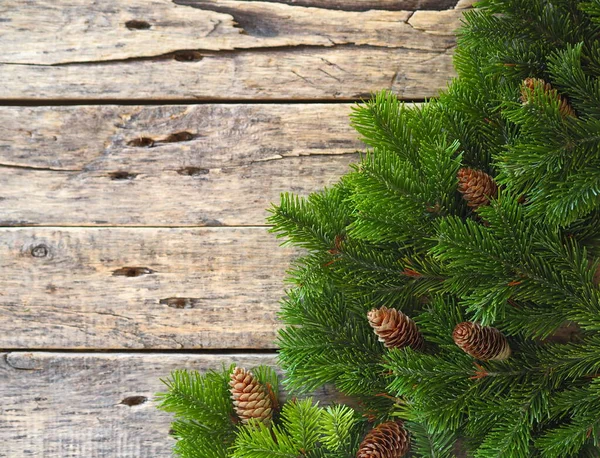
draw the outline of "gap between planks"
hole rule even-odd
[[[220,230],[235,229],[257,229],[272,228],[272,225],[193,225],[108,225],[84,225],[80,224],[74,225],[29,225],[25,224],[5,225],[0,224],[0,228],[5,229],[20,229],[24,228],[31,229],[87,229],[117,229],[121,228],[126,229],[138,229],[142,230],[146,229],[150,230],[157,229],[216,229]]]
[[[214,348],[192,349],[160,349],[148,348],[126,349],[99,349],[92,348],[80,349],[58,348],[0,348],[0,353],[10,354],[13,353],[30,353],[35,354],[54,353],[67,354],[73,356],[83,356],[90,355],[94,356],[103,355],[118,355],[127,354],[150,355],[160,355],[164,354],[171,355],[190,355],[194,356],[211,355],[221,355],[227,357],[234,355],[266,355],[270,356],[277,355],[280,349],[276,348]]]
[[[125,106],[153,106],[176,105],[293,105],[338,105],[357,104],[364,103],[371,99],[367,96],[366,98],[342,99],[338,98],[326,99],[243,99],[236,98],[228,99],[206,99],[200,100],[178,99],[69,99],[24,99],[20,100],[4,99],[0,99],[0,107],[5,106],[10,107],[14,106],[33,107],[72,106],[79,106],[83,107],[90,106],[120,105]],[[418,104],[426,102],[428,99],[420,98],[405,98],[401,101],[406,104]],[[372,95],[377,94],[374,91]]]

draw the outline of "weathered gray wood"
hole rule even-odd
[[[277,3],[231,0],[152,0],[126,0],[91,3],[85,0],[70,0],[58,2],[40,0],[25,3],[18,0],[4,0],[3,27],[5,34],[0,38],[3,44],[0,61],[16,64],[52,65],[76,62],[97,62],[156,56],[183,50],[221,51],[239,49],[256,49],[291,46],[304,46],[367,45],[381,47],[399,47],[424,51],[444,51],[455,42],[449,38],[439,38],[411,27],[413,11],[375,11],[353,12],[319,9]],[[439,22],[438,16],[445,18],[448,12],[454,12],[454,23],[461,13],[452,9],[445,12],[427,11],[429,29],[435,31]],[[53,41],[43,40],[52,35]]]
[[[137,348],[170,349],[212,348],[221,349],[255,349],[274,348],[278,323],[276,316],[284,287],[284,274],[296,253],[293,249],[278,247],[279,242],[264,227],[248,228],[157,229],[147,228],[0,228],[0,349],[126,349]]]
[[[206,371],[234,363],[248,368],[263,364],[275,365],[275,356],[266,354],[244,355],[240,354],[212,355],[172,354],[105,354],[91,353],[13,352],[0,355],[0,457],[13,458],[36,457],[55,458],[121,458],[168,457],[174,441],[168,434],[171,416],[156,409],[154,394],[165,389],[159,379],[168,377],[172,370],[179,369]],[[324,390],[317,394],[318,398],[326,402],[334,397],[334,393]]]
[[[341,101],[368,98],[372,92],[385,89],[393,91],[402,99],[413,100],[436,96],[454,74],[450,51],[435,52],[382,48],[366,48],[349,45],[332,49],[301,47],[260,52],[238,51],[217,54],[186,62],[177,61],[178,54],[155,58],[91,64],[47,66],[0,64],[0,99],[6,101],[33,101],[42,99],[63,100],[145,100],[168,101],[173,99],[184,100],[237,100],[241,101],[264,100],[321,100],[336,99]],[[196,54],[185,53],[194,59]]]
[[[335,182],[358,157],[356,151],[363,148],[356,133],[349,125],[350,105],[211,105],[139,107],[134,106],[42,107],[0,107],[0,225],[134,225],[139,226],[264,225],[268,207],[285,191],[307,194]]]
[[[208,99],[357,99],[379,89],[393,89],[402,97],[415,99],[436,95],[452,75],[451,53],[455,40],[449,32],[458,27],[461,10],[427,11],[347,11],[280,3],[231,0],[212,1],[208,0],[121,0],[117,2],[93,2],[74,0],[56,3],[49,0],[26,2],[7,0],[2,4],[0,34],[0,100],[66,99],[155,99]]]

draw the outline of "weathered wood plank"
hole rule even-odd
[[[25,3],[18,0],[4,0],[2,45],[0,61],[15,64],[50,65],[89,62],[98,62],[157,56],[183,50],[223,51],[238,49],[257,49],[293,46],[332,47],[336,45],[367,45],[381,47],[400,47],[423,51],[444,51],[454,44],[453,39],[436,37],[426,33],[428,29],[415,30],[411,27],[412,11],[377,11],[351,12],[256,1],[222,0],[153,0],[150,4],[145,0],[126,0],[90,3],[85,0],[68,0],[57,3],[50,0],[40,0]],[[439,16],[456,23],[461,12],[451,9],[444,12],[429,11],[428,31],[436,31]],[[454,14],[452,19],[446,17],[449,12]]]
[[[5,101],[68,100],[146,100],[167,101],[175,99],[216,101],[223,100],[251,101],[256,100],[355,100],[369,97],[372,92],[385,89],[395,92],[401,99],[414,100],[437,96],[454,74],[450,50],[440,52],[358,47],[351,45],[333,48],[305,48],[301,47],[262,51],[234,51],[202,56],[196,52],[176,53],[156,58],[101,63],[46,66],[0,64],[0,99]],[[179,61],[180,57],[191,61]]]
[[[0,225],[132,225],[139,226],[264,225],[270,203],[278,200],[281,192],[292,190],[300,194],[306,194],[336,181],[358,157],[356,151],[363,148],[349,122],[350,105],[264,105],[127,106],[49,107],[0,107]]]
[[[437,11],[389,11],[383,10],[347,11],[273,2],[226,0],[153,0],[123,0],[108,3],[73,0],[58,3],[47,0],[28,1],[6,0],[1,8],[0,59],[0,100],[65,99],[157,99],[249,100],[254,99],[357,99],[383,87],[395,90],[401,97],[415,99],[436,95],[452,75],[451,53],[455,40],[451,33],[459,24],[461,9]]]
[[[167,377],[172,370],[181,369],[205,371],[233,363],[249,368],[263,364],[275,365],[275,355],[246,355],[231,354],[223,355],[161,354],[35,353],[14,352],[0,354],[0,446],[0,457],[13,458],[29,457],[92,458],[113,458],[169,457],[174,441],[168,434],[171,415],[156,410],[155,393],[165,389],[159,379]],[[326,402],[336,395],[324,390],[316,396]]]
[[[0,313],[0,349],[126,349],[135,348],[170,349],[210,348],[223,349],[255,349],[274,348],[278,322],[276,318],[284,286],[284,274],[296,252],[290,248],[278,247],[278,241],[263,228],[135,229],[121,228],[0,228]]]

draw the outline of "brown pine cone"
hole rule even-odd
[[[505,337],[500,331],[495,328],[482,326],[476,323],[470,322],[462,322],[457,325],[453,332],[453,338],[455,342],[463,351],[476,358],[484,361],[491,360],[503,360],[508,358],[511,353],[510,347]]]
[[[255,419],[266,425],[269,424],[272,418],[272,402],[266,389],[254,376],[251,372],[237,366],[230,376],[230,391],[236,413],[244,424],[247,424],[250,419]]]
[[[493,178],[483,171],[467,168],[460,168],[457,175],[459,182],[458,189],[468,203],[468,207],[476,208],[490,204],[490,198],[496,198],[498,191],[497,186]]]
[[[408,452],[410,447],[410,436],[403,426],[403,422],[399,421],[389,421],[381,424],[371,430],[360,444],[357,458],[400,458]]]
[[[372,309],[367,315],[369,323],[374,330],[378,337],[380,342],[383,342],[385,347],[390,348],[400,348],[408,346],[415,350],[421,350],[424,344],[424,341],[422,336],[413,320],[401,312],[393,308],[382,307],[378,309]]]
[[[531,99],[532,94],[536,87],[541,87],[545,93],[549,94],[559,100],[559,111],[562,117],[572,116],[575,117],[576,115],[573,109],[564,97],[561,97],[556,90],[552,88],[551,84],[546,82],[542,79],[538,78],[527,78],[522,82],[521,93],[521,100],[523,104],[527,104]]]

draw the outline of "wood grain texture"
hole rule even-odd
[[[285,191],[306,194],[333,183],[358,159],[357,150],[364,149],[357,134],[349,125],[350,105],[324,104],[302,105],[213,105],[138,107],[134,106],[42,107],[0,107],[0,225],[120,225],[153,226],[264,225],[268,207]]]
[[[275,348],[276,331],[279,325],[276,316],[284,287],[284,274],[297,252],[290,248],[278,247],[279,242],[264,228],[141,229],[113,228],[0,228],[0,307],[0,349],[199,349],[256,349]]]
[[[436,95],[452,75],[451,54],[455,39],[449,32],[458,27],[462,10],[422,11],[391,11],[383,10],[349,11],[282,3],[229,0],[155,0],[150,3],[144,0],[90,3],[84,0],[71,0],[59,3],[41,0],[26,2],[6,0],[0,8],[3,32],[0,37],[0,100],[64,99],[78,100],[145,99],[241,100],[262,99],[356,99],[383,88],[395,90],[401,97],[422,98]]]
[[[165,389],[159,378],[166,378],[172,370],[181,369],[204,371],[211,369],[219,370],[223,364],[236,364],[249,368],[263,364],[275,365],[275,356],[266,354],[244,355],[240,354],[212,355],[172,354],[126,354],[13,352],[0,354],[0,444],[0,457],[13,458],[34,457],[55,458],[150,458],[169,457],[174,440],[168,435],[171,416],[156,409],[154,394]],[[315,396],[327,403],[336,396],[331,391],[323,390]]]

